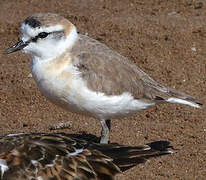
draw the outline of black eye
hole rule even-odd
[[[41,38],[45,38],[50,34],[46,32],[42,32],[38,34],[38,37]]]

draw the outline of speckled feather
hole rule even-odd
[[[168,149],[170,147],[168,142],[157,142],[146,145],[133,147],[131,146],[124,146],[116,144],[99,144],[82,136],[72,135],[61,133],[48,134],[38,133],[33,134],[24,134],[4,136],[0,136],[0,179],[3,180],[67,180],[113,180],[116,174],[126,170],[140,163],[144,162],[149,158],[171,153]],[[8,165],[8,169],[2,172],[2,168]],[[5,160],[5,164],[1,163]]]

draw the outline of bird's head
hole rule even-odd
[[[5,50],[4,54],[8,54],[20,50],[28,54],[33,58],[37,58],[41,60],[53,58],[58,56],[62,54],[66,49],[71,48],[73,44],[77,38],[77,34],[75,26],[69,21],[61,16],[56,14],[46,13],[38,13],[40,14],[35,14],[25,19],[21,25],[20,29],[21,31],[21,36],[20,40],[16,44],[9,48]]]

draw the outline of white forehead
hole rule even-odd
[[[48,32],[61,31],[63,30],[63,26],[61,25],[56,25],[45,27],[40,27],[42,26],[34,28],[27,24],[23,23],[21,26],[21,31],[23,38],[28,38],[37,36],[40,32]]]

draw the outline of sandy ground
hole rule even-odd
[[[19,35],[19,24],[28,16],[37,12],[51,12],[63,15],[76,25],[79,32],[90,36],[104,43],[136,63],[143,70],[156,80],[161,83],[192,95],[206,104],[206,2],[202,0],[148,0],[144,2],[133,0],[60,0],[32,0],[28,1],[22,0],[0,0],[0,52],[16,42]],[[206,178],[206,124],[204,111],[185,106],[172,104],[153,107],[132,117],[119,120],[114,119],[112,122],[111,141],[123,144],[137,145],[159,140],[169,140],[177,150],[175,154],[151,160],[145,164],[135,167],[116,178],[120,180],[157,179],[176,179],[191,180],[195,179],[202,180]],[[21,53],[16,53],[6,56],[0,54],[0,134],[20,132],[49,132],[49,126],[58,122],[65,122],[69,120],[73,122],[72,128],[62,131],[70,133],[77,133],[83,131],[97,135],[100,135],[100,123],[95,119],[66,112],[47,101],[39,92],[32,78],[29,78],[29,57]]]

